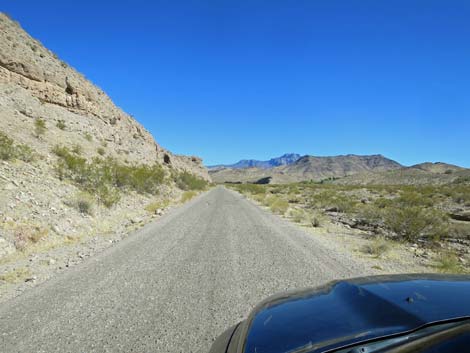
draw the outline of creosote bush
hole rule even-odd
[[[412,242],[421,236],[436,240],[446,236],[448,232],[448,220],[445,214],[437,210],[424,208],[416,206],[408,206],[406,207],[390,207],[385,210],[383,215],[385,226],[396,234],[400,238]]]
[[[192,174],[187,172],[179,172],[174,174],[173,178],[178,188],[182,190],[204,190],[207,186],[207,181]]]
[[[310,205],[316,208],[329,209],[334,210],[338,212],[345,213],[353,212],[356,206],[356,202],[349,197],[342,194],[334,190],[325,190],[313,195],[311,200]]]
[[[6,161],[10,160],[17,159],[27,162],[31,162],[35,160],[36,155],[30,147],[22,144],[15,144],[14,141],[5,134],[0,131],[0,160],[4,160]]]
[[[157,194],[161,185],[164,180],[165,173],[162,167],[158,164],[152,165],[124,165],[111,158],[94,158],[90,161],[78,155],[72,153],[67,147],[61,146],[54,146],[53,151],[59,158],[55,169],[59,178],[73,181],[76,184],[83,190],[95,195],[97,200],[109,208],[120,200],[120,192],[125,190],[134,191],[144,194]]]

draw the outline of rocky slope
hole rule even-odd
[[[78,261],[83,257],[77,247],[86,249],[89,254],[126,236],[130,230],[162,214],[168,205],[179,201],[185,187],[183,182],[193,182],[192,177],[209,181],[210,177],[200,158],[173,154],[155,142],[151,134],[131,116],[119,109],[104,92],[26,33],[19,24],[0,13],[0,140],[0,297],[6,282],[12,283],[21,282],[26,272],[30,278],[47,277],[55,270]],[[115,170],[106,170],[107,164],[95,163],[96,170],[81,168],[89,175],[87,190],[83,189],[77,177],[66,179],[59,173],[60,157],[53,151],[56,146],[65,146],[70,153],[69,169],[83,167],[83,161],[112,161]],[[136,180],[133,188],[120,187],[112,181],[103,186],[105,191],[113,190],[121,194],[106,205],[94,195],[92,178],[105,179],[110,173],[127,172],[120,180],[129,183],[125,178],[132,172]],[[157,165],[162,165],[155,171],[163,170],[164,179],[153,193],[140,192],[148,180],[145,175]],[[27,158],[19,157],[11,151],[27,152]],[[186,180],[178,179],[182,174]]]
[[[43,46],[38,40],[31,38],[17,23],[0,13],[0,115],[4,132],[19,142],[28,144],[44,154],[48,153],[52,145],[63,142],[68,144],[79,143],[83,146],[84,155],[92,156],[96,155],[96,150],[102,145],[106,147],[106,154],[123,161],[142,163],[152,163],[157,162],[169,165],[177,169],[183,169],[209,180],[209,177],[199,158],[174,155],[157,144],[150,133],[134,119],[116,106],[105,93]],[[42,118],[50,128],[50,136],[42,140],[32,137],[33,123],[36,118]],[[60,119],[66,124],[64,130],[55,128]]]
[[[424,163],[417,166],[407,167],[389,171],[367,172],[348,176],[334,181],[335,184],[350,185],[442,185],[452,183],[458,181],[466,181],[470,180],[470,169],[463,168],[455,166],[449,169],[448,165],[441,163],[437,166],[432,163]],[[443,164],[446,167],[442,168]]]
[[[214,170],[210,170],[210,174],[215,182],[245,182],[278,183],[284,183],[313,180],[318,181],[330,178],[339,178],[369,171],[384,171],[402,168],[400,164],[383,156],[379,155],[362,156],[356,155],[346,155],[342,156],[323,157],[307,156],[302,157],[295,162],[291,164],[274,168],[267,170],[258,168],[236,169],[229,168]]]

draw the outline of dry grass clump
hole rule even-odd
[[[292,220],[297,223],[301,223],[305,221],[306,219],[306,214],[304,210],[300,209],[290,209],[288,213],[288,216],[291,217]]]
[[[25,267],[21,267],[21,268],[14,269],[0,275],[0,281],[3,281],[7,283],[17,283],[22,282],[27,278],[31,276],[31,273],[29,269]]]
[[[436,259],[436,267],[440,272],[449,273],[464,273],[464,270],[462,266],[459,261],[458,257],[454,253],[450,252],[446,252],[439,254],[437,258]]]
[[[41,118],[36,118],[34,124],[34,135],[38,138],[39,138],[44,135],[47,129],[45,120]]]
[[[365,253],[373,256],[377,258],[381,257],[381,256],[390,251],[391,247],[391,242],[383,237],[377,237],[365,245],[364,245],[361,250]]]
[[[269,207],[270,208],[272,212],[283,215],[284,214],[285,214],[289,207],[289,202],[277,196],[273,195],[265,198],[264,202],[265,206]]]
[[[170,201],[169,199],[165,199],[163,200],[159,200],[152,202],[145,206],[145,210],[150,213],[153,214],[155,214],[158,209],[163,209],[167,208],[170,203]]]
[[[91,215],[93,215],[94,203],[95,205],[95,199],[92,195],[87,192],[80,192],[76,194],[75,193],[74,197],[69,200],[66,204],[74,208],[82,214]]]
[[[193,191],[185,191],[181,196],[180,202],[183,203],[184,203],[190,200],[196,196],[197,194],[197,192]]]
[[[14,244],[16,249],[20,251],[25,251],[29,244],[33,243],[37,243],[47,237],[50,229],[43,227],[39,226],[23,225],[19,225],[14,230],[13,235],[14,233]]]

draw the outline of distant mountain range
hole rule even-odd
[[[393,160],[380,155],[355,155],[351,154],[345,155],[321,157],[308,155],[301,157],[297,154],[286,154],[277,158],[273,158],[268,161],[243,160],[231,165],[222,165],[209,167],[209,172],[214,182],[222,183],[227,182],[238,183],[242,182],[261,183],[285,183],[305,181],[320,181],[328,179],[335,179],[337,183],[354,184],[363,184],[378,183],[396,184],[443,183],[450,182],[458,177],[470,174],[470,170],[441,162],[433,163],[426,162],[409,167],[404,166]]]
[[[268,169],[273,168],[278,166],[287,165],[291,164],[297,161],[302,155],[293,153],[288,153],[279,157],[273,158],[269,160],[264,161],[252,159],[245,160],[241,160],[236,163],[228,165],[221,165],[209,166],[208,168],[213,170],[215,169],[230,168],[234,169],[251,168],[255,168]]]

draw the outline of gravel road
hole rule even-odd
[[[242,319],[257,302],[274,293],[288,289],[314,286],[335,279],[369,274],[369,270],[349,257],[337,253],[316,241],[312,235],[261,209],[240,195],[221,187],[217,187],[179,208],[171,211],[157,222],[149,224],[126,240],[66,272],[10,301],[3,303],[0,308],[0,351],[5,352],[173,352],[207,352],[214,338],[224,329]]]

